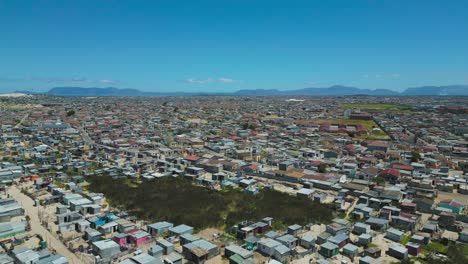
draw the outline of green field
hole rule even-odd
[[[310,120],[311,123],[322,124],[326,123],[341,124],[360,124],[364,126],[369,130],[370,130],[374,127],[378,127],[376,123],[374,121],[370,120],[361,120],[347,119],[343,119],[335,118],[333,119],[318,119]]]
[[[412,107],[407,105],[389,104],[340,104],[340,107],[343,108],[359,109],[368,110],[379,110],[393,112],[410,112],[412,111]]]
[[[427,245],[423,245],[422,250],[423,255],[427,258],[417,258],[420,263],[435,264],[463,264],[468,263],[468,245],[464,244],[450,244],[446,245],[439,242],[433,241]],[[438,253],[448,256],[444,259],[426,257],[431,255],[429,253]]]
[[[447,254],[448,246],[438,242],[431,242],[427,245],[423,245],[422,248],[422,253],[426,255],[429,253],[433,252],[445,254],[446,252]]]
[[[390,104],[340,104],[341,108],[361,109],[368,110],[381,110],[406,112],[411,110],[411,106],[406,105]]]
[[[195,185],[191,181],[181,178],[166,177],[143,182],[136,186],[129,185],[125,178],[113,179],[107,176],[87,178],[90,184],[88,188],[94,192],[104,193],[106,198],[112,206],[124,210],[145,220],[152,221],[169,221],[178,224],[184,223],[200,229],[211,227],[223,228],[230,227],[244,220],[258,221],[267,216],[271,217],[281,226],[293,224],[323,223],[331,220],[333,210],[326,205],[312,202],[311,200],[268,189],[263,189],[258,195],[251,195],[239,190],[228,190],[218,191]]]
[[[343,108],[352,108],[371,109],[406,109],[410,108],[410,107],[406,105],[390,104],[359,104],[349,103],[345,103],[340,105]]]
[[[366,139],[373,140],[390,140],[390,138],[384,131],[380,131],[380,132],[375,134],[371,133],[373,128],[377,127],[378,128],[379,127],[374,121],[370,120],[364,120],[344,119],[340,119],[334,118],[336,119],[324,119],[308,120],[308,122],[316,124],[332,123],[335,124],[354,124],[352,125],[360,124],[364,126],[368,129],[369,133],[370,134],[366,136],[362,136]]]

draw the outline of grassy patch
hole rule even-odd
[[[423,245],[422,248],[422,253],[426,255],[432,252],[435,252],[444,254],[447,252],[448,246],[438,242],[431,242],[427,245]]]
[[[349,125],[356,124],[360,124],[364,126],[369,130],[370,130],[374,127],[378,127],[376,123],[374,121],[370,120],[361,120],[337,118],[332,118],[334,119],[320,119],[304,120],[300,120],[297,122],[309,122],[315,124],[333,123],[334,124],[351,124]]]
[[[297,123],[305,123],[303,122],[314,124],[318,124],[318,125],[327,123],[334,124],[358,125],[363,125],[368,131],[368,135],[357,135],[358,138],[363,138],[371,140],[389,140],[390,138],[385,132],[381,130],[379,133],[372,133],[372,129],[375,128],[379,128],[379,126],[372,120],[365,120],[345,119],[335,118],[333,119],[324,119],[302,120],[298,120]]]
[[[320,223],[329,221],[332,217],[332,209],[328,206],[312,202],[308,199],[297,197],[265,188],[258,195],[249,195],[242,191],[232,190],[221,192],[195,185],[190,181],[180,178],[166,177],[149,181],[145,181],[137,186],[129,185],[126,179],[114,179],[104,176],[87,178],[90,183],[89,189],[94,192],[104,193],[108,201],[118,208],[126,210],[142,219],[153,221],[170,221],[178,224],[184,223],[200,229],[208,227],[226,228],[245,220],[257,221],[268,216],[286,225],[297,223],[303,225],[310,223]]]
[[[405,245],[409,242],[411,238],[411,234],[408,234],[404,236],[401,242],[401,244]]]

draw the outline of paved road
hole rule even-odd
[[[67,248],[60,240],[55,237],[45,228],[41,224],[38,215],[38,207],[34,207],[34,201],[29,197],[25,195],[19,190],[17,186],[11,186],[7,192],[22,205],[24,209],[26,214],[30,217],[30,223],[31,229],[33,233],[41,235],[48,243],[48,247],[56,250],[60,254],[67,258],[70,264],[77,264],[84,263],[80,259]]]
[[[83,129],[84,128],[80,126],[78,127],[77,128],[81,136],[84,141],[90,144],[96,144],[90,137],[88,133]]]
[[[99,146],[105,148],[112,150],[116,150],[114,149],[116,148],[108,146],[96,143],[89,135],[84,129],[83,127],[79,126],[78,125],[77,129],[79,132],[83,140],[87,143],[91,145]]]

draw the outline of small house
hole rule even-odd
[[[280,245],[274,248],[273,257],[277,260],[283,263],[286,263],[288,259],[291,254],[291,249],[286,246],[282,245]]]
[[[27,247],[16,249],[11,251],[12,257],[16,260],[15,263],[24,264],[32,264],[39,263],[40,256],[39,253]]]
[[[338,235],[331,237],[328,238],[328,242],[330,242],[336,245],[340,248],[341,248],[348,243],[349,237],[345,234],[338,234]]]
[[[137,247],[138,247],[143,244],[150,238],[150,234],[142,230],[138,230],[129,234],[129,242],[133,244]]]
[[[302,228],[303,227],[297,224],[292,225],[288,226],[287,231],[288,234],[293,235],[297,235],[298,233]]]
[[[318,244],[322,244],[326,242],[327,242],[328,238],[332,236],[330,233],[326,232],[321,232],[323,233],[320,233],[317,237],[316,243]]]
[[[178,237],[184,234],[192,234],[194,229],[193,228],[193,227],[183,224],[170,228],[169,229],[169,234],[173,236],[177,236]]]
[[[128,235],[126,234],[121,233],[117,233],[112,239],[118,244],[121,246],[126,246],[128,242]]]
[[[146,253],[139,253],[141,254],[137,254],[121,262],[118,263],[120,264],[162,264],[161,260]]]
[[[86,230],[85,231],[85,236],[84,236],[87,241],[91,241],[92,242],[96,241],[101,240],[102,235],[103,234],[98,231],[94,229],[90,228]]]
[[[447,200],[443,200],[439,203],[438,208],[440,208],[449,209],[450,211],[459,215],[463,213],[465,207],[463,203],[459,201],[455,200],[445,199]]]
[[[319,253],[323,256],[327,258],[330,258],[339,254],[339,247],[335,244],[329,242],[325,242],[327,243],[322,244],[320,248]]]
[[[357,256],[358,256],[358,247],[350,243],[347,243],[343,248],[343,255],[345,255],[351,258],[351,259]]]
[[[194,241],[194,242],[183,245],[183,254],[186,259],[194,262],[195,263],[203,263],[207,260],[213,257],[219,253],[219,250],[217,246],[205,240],[201,239],[200,240]]]
[[[380,257],[382,254],[382,250],[380,248],[376,247],[370,247],[366,249],[365,248],[364,254],[365,256],[369,256],[376,259]]]
[[[406,245],[407,251],[408,249],[408,254],[409,254],[413,256],[418,256],[421,252],[422,248],[421,244],[411,243],[413,242],[408,242]]]
[[[275,239],[284,245],[291,249],[294,249],[297,245],[297,243],[298,239],[292,235],[289,234],[282,236]]]
[[[370,234],[366,233],[362,234],[358,237],[358,244],[364,246],[366,246],[370,244],[371,242],[372,244],[372,236]]]
[[[268,238],[262,238],[257,244],[257,250],[261,253],[267,256],[272,256],[274,252],[274,248],[280,245],[281,245],[281,243],[275,240]]]
[[[164,264],[182,264],[183,256],[179,254],[176,252],[172,252],[163,258]]]
[[[310,234],[305,234],[307,235],[302,236],[299,241],[300,246],[306,249],[312,249],[314,248],[316,239]]]
[[[173,224],[168,222],[164,222],[166,221],[162,222],[159,222],[151,224],[147,226],[147,232],[154,236],[160,235],[169,231],[169,229],[173,227]]]
[[[425,238],[422,236],[416,234],[412,236],[411,235],[410,242],[415,243],[421,245],[426,244],[425,242]]]
[[[268,238],[274,239],[280,236],[279,233],[278,233],[274,231],[267,231],[269,232],[265,233],[265,237]]]
[[[185,234],[180,236],[180,245],[183,245],[194,242],[195,241],[200,239],[200,238],[191,234]]]
[[[389,230],[388,228],[385,238],[386,238],[395,242],[401,242],[404,236],[404,232],[394,228],[390,228]]]
[[[398,259],[404,259],[408,257],[408,249],[403,246],[404,245],[398,244],[394,244],[390,246],[387,252],[387,255],[389,255]]]
[[[161,258],[163,256],[164,250],[161,246],[157,245],[152,246],[148,251],[148,254],[156,258]]]
[[[389,222],[387,219],[384,219],[371,217],[364,222],[369,225],[370,225],[372,230],[378,231],[382,231],[388,228]]]
[[[229,257],[229,264],[254,264],[256,263],[254,259],[252,258],[247,259],[243,259],[240,255],[236,254],[235,254]],[[279,261],[278,263],[280,263]]]
[[[93,253],[100,256],[101,258],[106,259],[113,259],[117,257],[120,253],[120,246],[114,241],[110,239],[106,239],[108,240],[104,240],[96,241],[92,243],[92,247]]]
[[[245,260],[253,258],[253,252],[236,245],[228,245],[230,246],[226,246],[225,249],[224,253],[227,258],[232,257],[230,256],[237,255],[239,256],[243,259],[241,260]]]
[[[369,256],[364,256],[359,259],[359,264],[378,264],[381,262],[376,259]]]
[[[173,252],[175,247],[174,246],[173,244],[168,241],[164,239],[160,239],[156,241],[156,244],[163,248],[164,252],[165,255],[169,254]]]
[[[313,195],[315,191],[312,189],[306,188],[302,188],[298,190],[296,195],[298,196],[296,197],[301,197],[309,199],[313,199]]]
[[[363,223],[359,223],[359,222],[355,224],[353,228],[353,233],[357,234],[358,235],[365,234],[369,234],[371,229],[370,225]]]

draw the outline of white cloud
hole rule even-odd
[[[219,77],[218,82],[225,83],[232,83],[237,81],[229,78],[220,78]]]
[[[221,77],[223,78],[215,78],[199,79],[191,78],[184,80],[184,82],[192,84],[198,84],[217,83],[233,83],[238,81],[228,78]]]
[[[196,79],[190,78],[186,80],[185,81],[185,82],[193,84],[202,84],[209,83],[213,82],[213,79],[210,78],[206,79]]]
[[[114,80],[103,79],[98,81],[99,83],[108,84],[113,84],[118,82]]]
[[[399,78],[401,75],[398,73],[388,73],[382,74],[378,73],[380,74],[365,74],[361,77],[366,78],[374,78],[378,79],[383,78]]]
[[[48,77],[35,77],[13,78],[1,78],[0,76],[0,81],[20,82],[29,81],[37,82],[50,83],[91,83],[110,84],[114,84],[119,82],[115,80],[105,79],[100,79],[98,80],[90,79],[83,77],[62,78]]]
[[[63,82],[88,82],[91,81],[86,78],[82,77],[64,78],[59,78],[33,77],[25,78],[25,80],[31,81],[44,82],[48,83]]]

